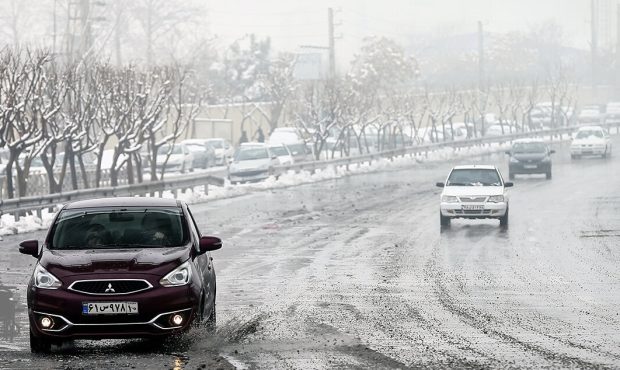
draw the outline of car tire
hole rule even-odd
[[[31,353],[48,353],[52,350],[51,349],[52,342],[44,338],[39,337],[35,337],[32,332],[31,330],[30,332],[30,345]]]
[[[509,219],[509,209],[507,208],[505,213],[504,216],[503,216],[499,218],[500,224],[500,226],[505,228],[508,227]]]
[[[546,173],[546,179],[548,180],[552,179],[552,174],[551,170],[548,170]]]
[[[440,225],[441,227],[445,227],[450,226],[451,222],[451,221],[450,217],[443,216],[440,211]]]

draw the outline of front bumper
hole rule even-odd
[[[504,216],[508,207],[508,202],[492,203],[488,202],[482,203],[449,203],[441,202],[440,207],[441,216],[453,218],[470,218],[474,219],[497,218]]]
[[[194,319],[199,306],[200,294],[199,290],[191,285],[179,287],[159,287],[133,294],[96,296],[78,293],[63,289],[51,290],[30,288],[28,300],[28,309],[31,332],[36,336],[62,340],[74,338],[87,339],[153,337],[168,335],[187,330]],[[138,302],[138,314],[96,315],[87,315],[82,312],[82,304],[96,302]],[[41,324],[42,317],[51,318],[54,324],[51,328],[44,329]],[[183,316],[183,322],[179,325],[172,324],[171,317],[176,314]]]
[[[252,171],[242,172],[230,173],[228,177],[231,182],[244,182],[249,181],[249,182],[265,180],[270,176],[270,170],[261,170],[259,171]]]
[[[601,144],[594,145],[587,144],[589,145],[576,145],[570,147],[570,151],[571,155],[604,155],[607,149],[605,145],[599,145]]]

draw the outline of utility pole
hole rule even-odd
[[[334,23],[333,8],[328,8],[328,30],[329,64],[329,76],[332,80],[336,77],[335,54],[335,42],[334,27]]]
[[[598,78],[598,58],[597,54],[598,50],[598,0],[591,0],[591,70],[591,79],[592,87],[595,88],[597,83]]]
[[[479,91],[483,91],[485,87],[485,76],[484,43],[484,36],[483,25],[482,21],[478,21],[478,65],[478,81]]]

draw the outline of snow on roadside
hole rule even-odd
[[[353,174],[368,173],[382,170],[409,167],[425,163],[439,162],[476,156],[508,149],[511,143],[495,143],[489,145],[473,147],[467,147],[456,149],[447,147],[415,156],[396,157],[391,160],[386,158],[376,160],[371,163],[351,164],[347,170],[346,166],[331,166],[317,170],[313,173],[305,170],[295,174],[292,170],[280,176],[277,181],[273,176],[263,182],[246,184],[232,185],[226,180],[224,187],[210,186],[208,195],[204,193],[204,187],[200,186],[186,192],[177,191],[177,198],[191,204],[218,199],[235,197],[259,191],[289,187],[345,177]],[[29,232],[48,228],[53,219],[54,214],[43,209],[41,218],[31,213],[15,221],[14,217],[8,214],[0,216],[0,239],[5,235]],[[170,191],[165,191],[162,197],[173,198],[174,194]]]

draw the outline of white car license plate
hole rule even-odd
[[[86,315],[97,315],[120,314],[138,314],[138,302],[93,302],[91,303],[87,302],[82,304],[82,313]]]
[[[462,209],[465,210],[482,210],[484,209],[484,205],[462,205]]]
[[[533,169],[537,168],[537,165],[524,165],[523,167],[526,169]]]

